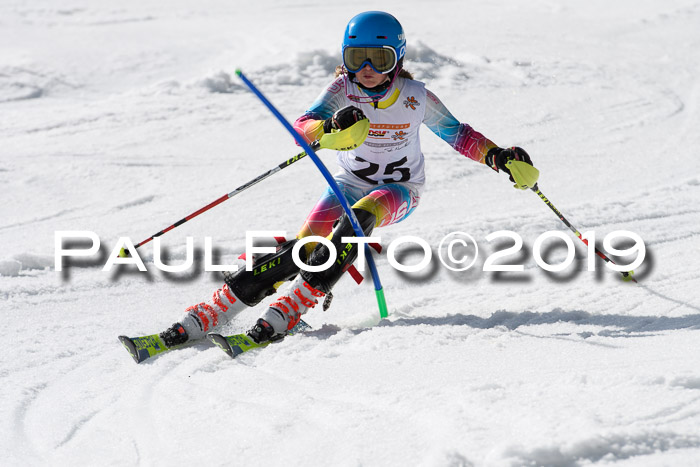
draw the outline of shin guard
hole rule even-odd
[[[350,267],[357,257],[360,244],[341,242],[342,237],[352,237],[356,236],[348,215],[344,215],[334,230],[330,240],[336,250],[337,256],[336,260],[328,269],[318,272],[301,271],[301,275],[308,284],[326,294],[330,292],[332,288],[346,270]],[[354,208],[353,210],[365,235],[369,236],[374,229],[376,218],[374,214],[362,209]],[[307,263],[313,266],[325,264],[330,256],[330,250],[320,242],[311,254]]]
[[[292,249],[297,240],[295,239],[283,243],[278,248],[277,252],[263,256],[255,260],[252,271],[248,271],[243,268],[225,277],[225,281],[237,298],[248,306],[256,306],[262,299],[276,292],[274,285],[280,282],[288,281],[297,275],[299,270],[292,258]],[[301,261],[305,261],[305,252],[303,248],[299,252]]]

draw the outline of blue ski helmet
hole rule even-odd
[[[344,34],[342,46],[343,62],[347,70],[352,73],[357,72],[368,63],[376,71],[383,74],[391,72],[405,55],[406,43],[403,28],[395,17],[387,13],[379,11],[368,11],[357,15],[349,21]]]

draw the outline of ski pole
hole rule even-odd
[[[539,189],[538,185],[536,183],[530,189],[536,193],[539,197],[559,218],[583,243],[589,246],[589,243],[587,239],[582,237],[581,233],[571,224],[551,202]],[[633,271],[619,271],[623,277],[623,281],[632,281],[636,283],[638,282],[633,276]],[[615,262],[593,245],[596,254],[605,261],[612,264],[616,264]]]
[[[583,243],[589,246],[588,240],[582,237],[580,233],[561,213],[539,189],[537,182],[539,175],[539,171],[532,166],[522,161],[508,161],[507,165],[515,182],[515,188],[522,189],[530,188],[559,218]],[[632,281],[637,283],[636,279],[632,277],[634,271],[619,271],[623,277],[623,281]],[[596,254],[605,261],[612,264],[616,263],[593,245]]]
[[[144,240],[134,246],[138,248],[145,244],[192,219],[244,191],[254,185],[287,167],[301,159],[307,155],[305,150],[273,168],[219,198],[176,222],[164,229],[156,233]],[[314,141],[311,146],[315,149],[324,147],[320,141]],[[123,247],[119,255],[125,257],[129,254]]]

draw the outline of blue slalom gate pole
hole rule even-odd
[[[364,233],[345,196],[336,182],[326,167],[315,152],[305,140],[296,132],[292,126],[273,105],[240,70],[236,70],[236,75],[239,76],[248,87],[265,105],[282,124],[313,161],[335,194],[349,218],[354,231],[357,237],[364,237]],[[367,263],[371,273],[381,318],[385,318],[389,315],[384,294],[383,288],[381,284],[376,266],[371,253],[369,245],[365,244],[365,255]]]

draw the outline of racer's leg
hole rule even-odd
[[[299,271],[291,258],[293,243],[297,240],[293,240],[282,245],[277,253],[258,258],[255,263],[256,267],[253,272],[247,272],[242,268],[237,272],[226,275],[226,284],[220,289],[216,291],[210,301],[197,304],[186,309],[183,317],[160,335],[168,346],[181,344],[191,339],[200,339],[221,327],[245,309],[256,305],[264,298],[274,293],[281,284],[295,277]],[[333,191],[328,189],[321,197],[307,218],[298,236],[299,238],[310,235],[328,236],[332,231],[333,225],[343,214],[343,210]],[[354,187],[338,182],[346,197],[351,200],[357,200],[363,193]],[[307,244],[302,254],[305,260],[316,244]],[[262,272],[263,265],[275,265],[267,268]]]
[[[168,347],[178,345],[192,339],[202,339],[207,333],[215,331],[227,323],[244,309],[257,305],[261,300],[275,292],[280,283],[290,280],[298,274],[298,268],[292,259],[292,247],[298,240],[294,239],[281,244],[275,253],[271,253],[255,259],[252,271],[247,271],[243,266],[237,271],[226,275],[223,287],[216,291],[210,301],[197,304],[186,309],[183,317],[160,335]],[[306,259],[306,252],[301,250],[302,261]]]
[[[343,215],[329,237],[337,253],[337,259],[328,269],[318,272],[302,271],[292,283],[287,292],[283,295],[264,312],[256,324],[249,332],[252,338],[259,342],[281,338],[298,323],[304,313],[318,303],[318,299],[328,293],[356,258],[358,253],[358,244],[342,242],[341,238],[356,236],[348,217]],[[419,191],[403,184],[388,184],[373,189],[353,205],[353,210],[366,236],[370,235],[375,226],[386,226],[403,220],[415,209],[419,200]],[[330,256],[330,249],[320,242],[310,254],[307,263],[312,266],[325,264]],[[316,229],[327,228],[328,224],[317,223]]]

